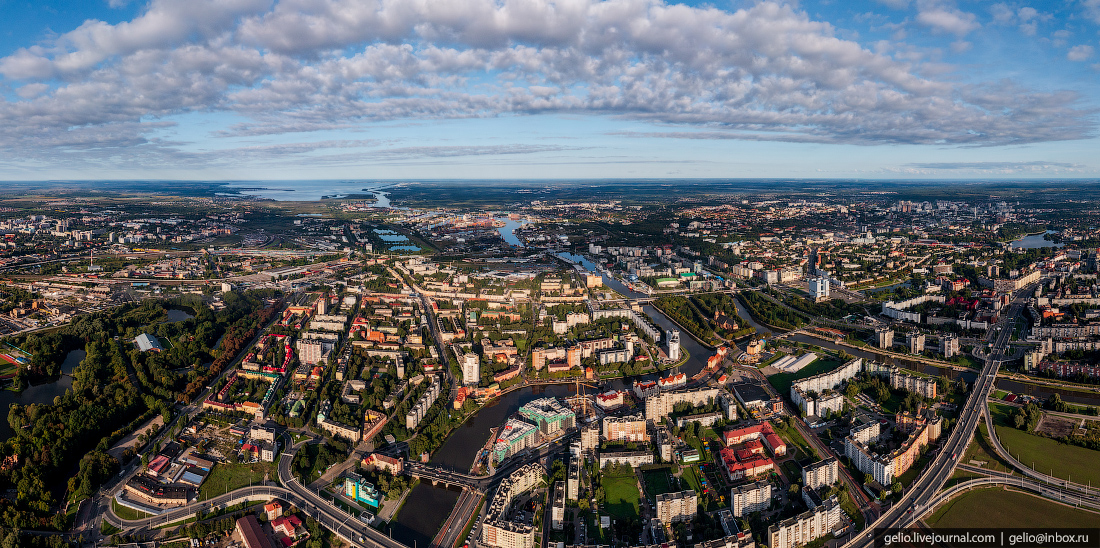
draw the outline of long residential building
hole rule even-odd
[[[675,405],[679,403],[689,403],[694,406],[707,404],[718,396],[719,389],[715,387],[704,388],[664,391],[657,395],[646,398],[645,403],[645,415],[647,419],[657,422],[672,413]]]
[[[435,402],[439,396],[441,391],[441,384],[438,375],[432,375],[429,387],[408,412],[406,416],[406,428],[411,431],[416,429],[420,422]]]
[[[646,451],[601,452],[599,455],[599,464],[601,468],[605,467],[609,464],[626,464],[635,467],[651,464],[655,461],[652,451]]]
[[[942,418],[938,416],[918,418],[914,423],[914,429],[902,446],[887,454],[873,453],[869,446],[880,437],[880,428],[877,422],[855,429],[845,440],[845,454],[857,469],[872,476],[878,483],[884,486],[890,485],[896,477],[906,472],[918,459],[922,448],[940,437],[942,430]]]
[[[835,388],[844,382],[856,376],[863,368],[863,358],[854,358],[837,369],[802,379],[792,383],[792,400],[795,387],[805,393],[813,392],[822,393],[826,390]]]
[[[514,522],[507,519],[506,513],[515,497],[537,486],[544,475],[543,469],[539,465],[532,463],[523,466],[501,481],[490,503],[485,523],[482,529],[481,543],[496,548],[534,548],[534,529],[529,525]]]
[[[769,548],[792,548],[809,543],[830,533],[841,523],[841,508],[838,499],[834,495],[819,506],[770,526],[768,532]]]

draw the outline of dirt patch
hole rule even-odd
[[[1041,419],[1035,429],[1036,432],[1046,434],[1056,438],[1072,434],[1077,428],[1079,421],[1060,417],[1054,417],[1044,413]]]
[[[122,454],[128,448],[136,446],[139,435],[157,430],[164,423],[162,415],[157,415],[126,436],[115,445],[108,450],[108,454],[121,461]]]

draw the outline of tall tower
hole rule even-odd
[[[681,358],[680,343],[680,332],[677,330],[667,330],[667,353],[669,360],[676,361]]]

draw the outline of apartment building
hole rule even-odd
[[[645,442],[649,440],[647,422],[641,414],[636,414],[623,417],[608,416],[603,419],[603,437],[609,441],[620,442]]]
[[[742,517],[749,514],[767,509],[771,505],[772,485],[767,479],[731,488],[731,512],[736,517]]]
[[[696,492],[692,490],[688,490],[675,493],[668,493],[657,495],[656,501],[657,518],[665,525],[680,521],[689,522],[693,520],[697,513],[698,498]]]

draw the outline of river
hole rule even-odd
[[[537,398],[550,396],[563,398],[574,394],[574,387],[570,385],[542,385],[522,388],[506,394],[477,412],[453,433],[434,454],[429,463],[465,472],[469,470],[492,431],[523,405]],[[427,546],[449,514],[459,495],[458,491],[422,484],[411,491],[401,511],[393,522],[392,537],[409,546]],[[696,374],[705,366],[707,360],[714,352],[704,347],[681,329],[681,347],[690,354],[689,360],[678,369],[689,376]],[[665,315],[647,304],[642,308],[660,330],[679,329]],[[657,374],[601,382],[601,389],[624,389],[641,379],[649,380],[659,378]],[[633,291],[620,282],[604,274],[604,283],[627,298],[644,298],[645,294]],[[594,273],[597,267],[588,260],[576,255],[562,253],[558,255],[578,263]]]
[[[548,396],[565,397],[572,395],[573,388],[568,385],[548,385],[522,388],[504,395],[480,410],[453,432],[431,459],[431,464],[467,472],[494,428],[497,428],[523,405],[535,399]],[[459,491],[421,484],[411,491],[393,526],[392,537],[408,546],[417,545],[427,547],[457,501]]]
[[[1006,378],[998,378],[996,382],[996,388],[1013,393],[1026,394],[1044,400],[1054,393],[1058,393],[1062,400],[1071,403],[1100,406],[1100,394],[1067,389],[1046,385],[1026,383]]]
[[[525,225],[527,223],[522,220],[514,220],[510,218],[505,218],[503,226],[497,228],[498,232],[506,243],[516,247],[525,247],[518,237],[515,233],[515,230]]]
[[[86,355],[84,349],[77,349],[68,353],[61,367],[61,375],[57,381],[31,386],[19,393],[8,390],[0,390],[0,408],[4,413],[4,420],[0,421],[0,440],[7,440],[13,433],[7,421],[7,410],[11,404],[29,405],[33,403],[46,404],[52,404],[55,397],[64,395],[66,391],[71,388],[73,380],[72,373]]]

